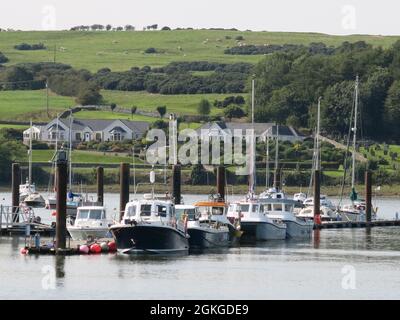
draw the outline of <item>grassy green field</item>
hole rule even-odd
[[[74,114],[74,117],[78,119],[116,119],[138,121],[154,122],[157,118],[146,116],[136,114],[132,116],[127,114],[123,114],[109,111],[81,111]]]
[[[119,154],[111,153],[105,153],[101,152],[89,151],[74,150],[72,153],[72,163],[85,163],[108,164],[118,164],[123,162],[132,163],[132,157],[128,155],[117,153]],[[54,150],[33,150],[32,157],[33,162],[49,162],[52,158],[54,154]],[[27,155],[20,159],[17,160],[21,161],[28,161]],[[137,158],[135,163],[142,163],[143,161]]]
[[[44,90],[22,90],[20,91],[0,91],[0,120],[9,120],[28,121],[32,119],[35,121],[45,121],[55,118],[56,114],[63,110],[75,105],[74,98],[61,96],[51,93],[49,101],[50,117],[46,113],[46,96]],[[196,108],[201,99],[205,98],[212,104],[214,100],[221,100],[230,95],[222,94],[177,95],[168,95],[150,94],[146,92],[133,92],[113,91],[103,90],[102,93],[106,104],[115,103],[123,107],[129,108],[134,105],[141,110],[155,112],[157,106],[163,105],[167,106],[167,113],[172,112],[179,114],[192,115],[197,114]],[[87,119],[124,119],[138,121],[154,122],[157,118],[137,114],[133,115],[106,111],[82,111],[75,114],[76,118]],[[211,115],[215,115],[221,112],[221,110],[212,106]],[[21,128],[26,126],[2,125],[0,127],[15,127]]]
[[[250,32],[219,30],[183,30],[181,31],[146,31],[124,32],[108,32],[104,31],[94,32],[43,31],[17,32],[0,32],[0,49],[10,60],[8,64],[27,62],[53,61],[55,45],[57,49],[56,61],[92,71],[96,71],[104,67],[108,67],[115,71],[122,70],[127,70],[133,66],[161,66],[173,61],[187,61],[202,60],[228,63],[239,62],[247,62],[254,63],[261,59],[263,55],[252,55],[244,56],[223,54],[225,49],[236,45],[235,36],[244,36],[242,43],[251,44],[308,44],[312,42],[323,42],[329,45],[338,45],[344,41],[354,42],[362,39],[376,46],[388,47],[400,37],[366,36],[361,35],[345,36],[334,36],[312,33],[258,32]],[[32,44],[41,42],[45,44],[48,50],[28,51],[20,51],[13,49],[15,45],[23,42]],[[153,47],[163,53],[153,54],[145,54],[143,50]],[[225,39],[226,35],[232,39]]]
[[[23,129],[23,130],[28,128],[30,127],[26,125],[22,125],[6,124],[0,124],[0,129],[5,128],[19,129]]]
[[[222,100],[228,96],[237,95],[241,94],[198,94],[176,95],[168,95],[152,94],[145,92],[137,92],[115,91],[104,90],[101,92],[107,104],[114,103],[121,106],[129,108],[134,105],[138,107],[138,109],[146,111],[155,112],[158,106],[167,106],[167,113],[173,112],[178,114],[193,115],[197,115],[197,106],[202,99],[207,99],[212,105],[215,100]],[[221,110],[212,106],[210,115],[216,115],[222,112]]]
[[[37,90],[33,91],[29,90],[21,90],[19,91],[0,91],[0,120],[10,120],[29,121],[29,119],[38,120],[45,120],[49,119],[46,112],[46,95],[44,90]],[[52,93],[51,92],[49,101],[50,117],[51,119],[60,111],[75,105],[74,98],[58,96]]]

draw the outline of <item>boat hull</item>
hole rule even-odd
[[[282,226],[271,223],[265,222],[247,222],[241,221],[241,231],[243,231],[243,239],[260,241],[273,240],[282,240],[286,239],[286,229],[287,229],[284,225]]]
[[[90,238],[95,239],[112,238],[112,236],[108,228],[89,228],[71,227],[67,227],[67,229],[73,240],[86,240]]]
[[[284,221],[284,222],[287,226],[287,230],[286,235],[287,233],[287,238],[292,239],[310,238],[312,237],[313,227],[313,223],[305,223],[307,222],[302,223],[294,221]]]
[[[166,226],[144,225],[129,226],[123,225],[125,226],[114,226],[110,228],[110,230],[116,242],[117,248],[119,252],[127,254],[138,254],[142,253],[159,254],[182,253],[188,253],[189,245],[188,237],[183,233],[174,228]]]
[[[224,231],[220,231],[216,229],[213,230],[209,228],[188,228],[188,233],[190,237],[189,242],[190,249],[201,249],[214,248],[225,247],[229,246],[230,240],[229,230]]]

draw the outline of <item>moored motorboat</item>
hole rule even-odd
[[[286,224],[280,221],[275,221],[267,216],[261,210],[261,203],[255,199],[244,199],[246,200],[231,203],[229,207],[227,216],[230,218],[240,219],[241,232],[243,230],[243,239],[260,241],[273,240],[282,240],[286,239],[286,231],[287,227]]]
[[[35,193],[31,193],[26,197],[25,197],[23,201],[27,206],[35,208],[41,208],[45,206],[45,201],[43,197],[37,192],[33,192]]]
[[[294,215],[293,211],[297,201],[292,200],[288,199],[264,199],[260,200],[262,204],[261,207],[261,211],[263,211],[266,216],[276,221],[277,220],[282,222],[287,225],[286,232],[286,237],[290,239],[309,238],[312,236],[312,232],[314,224],[312,221],[297,217]]]
[[[126,205],[123,217],[121,222],[110,227],[110,230],[116,242],[118,252],[129,254],[141,254],[145,253],[156,254],[172,254],[174,253],[187,254],[189,249],[189,237],[186,232],[185,225],[182,221],[176,221],[174,204],[170,201],[166,200],[159,200],[153,196],[145,195],[145,199],[131,201]]]
[[[227,208],[228,204],[224,200],[217,196],[216,198],[212,197],[209,201],[201,201],[194,204],[200,214],[199,221],[203,223],[208,223],[212,224],[217,223],[222,226],[226,226],[229,231],[229,240],[230,244],[235,244],[239,240],[242,235],[241,227],[239,219],[232,218],[228,218],[227,213]]]
[[[67,229],[71,236],[73,240],[80,240],[110,238],[112,234],[109,232],[109,228],[112,224],[112,221],[107,219],[106,211],[105,207],[101,206],[83,206],[78,208],[76,218],[73,224],[67,227]]]
[[[187,233],[190,235],[189,242],[190,249],[202,249],[217,248],[229,246],[230,243],[229,238],[229,227],[225,224],[218,221],[213,221],[210,217],[207,219],[201,219],[201,213],[195,206],[189,205],[177,205],[175,206],[177,220],[187,221]]]
[[[325,206],[320,206],[320,213],[321,221],[334,221],[338,220],[338,216],[337,211]],[[314,209],[312,206],[308,206],[303,209],[297,214],[295,215],[299,218],[301,218],[309,220],[313,220],[314,218]]]

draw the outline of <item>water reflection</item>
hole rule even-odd
[[[63,255],[56,255],[55,258],[55,271],[56,279],[61,279],[65,277],[65,261],[66,257]]]

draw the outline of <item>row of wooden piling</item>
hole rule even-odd
[[[367,170],[365,173],[365,178],[366,210],[366,222],[368,223],[372,221],[372,176],[371,171]],[[314,200],[313,198],[314,206],[314,222],[317,224],[321,224],[320,213],[320,171],[315,169],[314,174]]]

